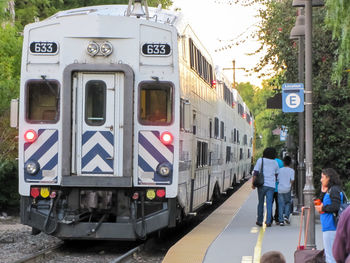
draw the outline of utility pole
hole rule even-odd
[[[233,70],[233,79],[232,88],[236,89],[236,86],[235,81],[236,83],[235,77],[235,73],[237,69],[245,70],[246,72],[246,69],[244,68],[236,68],[236,64],[235,60],[232,60],[232,63],[233,67],[231,68],[223,68],[223,70]]]

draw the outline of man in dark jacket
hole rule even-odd
[[[350,207],[348,207],[348,208],[344,210],[340,217],[337,227],[336,234],[332,249],[334,258],[335,259],[337,263],[350,263]]]

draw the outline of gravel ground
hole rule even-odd
[[[0,263],[12,263],[33,253],[51,247],[61,241],[60,239],[41,233],[37,235],[31,235],[31,227],[22,225],[18,216],[7,216],[4,212],[0,217]],[[46,260],[47,263],[106,263],[111,262],[121,254],[120,252],[124,253],[131,248],[137,245],[129,245],[124,249],[117,249],[120,251],[113,251],[112,247],[119,247],[118,243],[109,242],[105,243],[101,242],[91,243],[85,241],[83,247],[72,243],[72,247],[63,247],[59,252],[55,253],[54,258]],[[161,263],[166,251],[154,251],[154,245],[151,245],[141,252],[134,253],[126,262],[135,263]]]
[[[49,236],[45,234],[41,233],[35,236],[31,235],[31,228],[27,226],[21,224],[19,217],[13,216],[7,216],[4,212],[0,218],[0,262],[4,263],[8,263],[13,262],[31,254],[34,252],[39,251],[52,246],[60,241],[60,240],[54,237]]]

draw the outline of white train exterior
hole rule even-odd
[[[25,26],[22,58],[19,117],[19,190],[21,197],[21,223],[64,239],[102,239],[135,240],[160,229],[174,226],[183,216],[195,214],[197,209],[247,176],[250,171],[254,128],[252,116],[239,95],[220,72],[215,72],[211,57],[182,16],[168,11],[150,8],[146,16],[134,15],[129,6],[111,5],[82,8],[60,12],[43,21]]]

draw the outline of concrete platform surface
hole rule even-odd
[[[299,237],[300,221],[300,216],[296,215],[291,216],[291,224],[283,226],[273,224],[272,227],[260,227],[255,225],[256,220],[258,199],[256,190],[252,190],[248,198],[234,217],[224,230],[211,244],[208,248],[203,262],[208,263],[242,263],[259,262],[261,256],[266,252],[275,250],[281,252],[286,259],[287,263],[294,263],[294,253],[297,247]],[[317,249],[323,249],[321,226],[318,220],[316,220],[315,227],[315,241]]]

